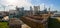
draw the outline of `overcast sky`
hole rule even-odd
[[[51,10],[58,10],[59,12],[60,6],[60,0],[0,0],[0,11],[4,11],[4,6],[6,11],[15,9],[15,6],[23,7],[21,6],[25,7],[25,10],[29,10],[29,6],[32,6],[37,5],[41,7],[41,10],[43,10],[44,4],[46,8],[52,7],[51,8]]]

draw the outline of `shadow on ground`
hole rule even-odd
[[[49,28],[60,28],[60,23],[57,19],[49,18],[48,27]]]

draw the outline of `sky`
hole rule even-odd
[[[59,8],[60,10],[60,0],[0,0],[0,11],[4,11],[4,9],[5,7],[5,11],[14,10],[16,6],[20,7],[24,7],[26,9],[24,10],[29,10],[30,8],[30,6],[40,6],[40,9],[43,10],[44,10],[44,4],[46,8],[49,8],[50,7],[53,12],[55,10],[60,11]]]

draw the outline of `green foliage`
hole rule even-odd
[[[0,22],[0,28],[8,28],[8,25],[7,24],[9,23],[5,22]]]
[[[60,23],[57,19],[49,18],[48,27],[49,28],[60,28]]]

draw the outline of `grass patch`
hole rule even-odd
[[[7,26],[8,22],[0,22],[0,28],[8,28],[8,24]]]

